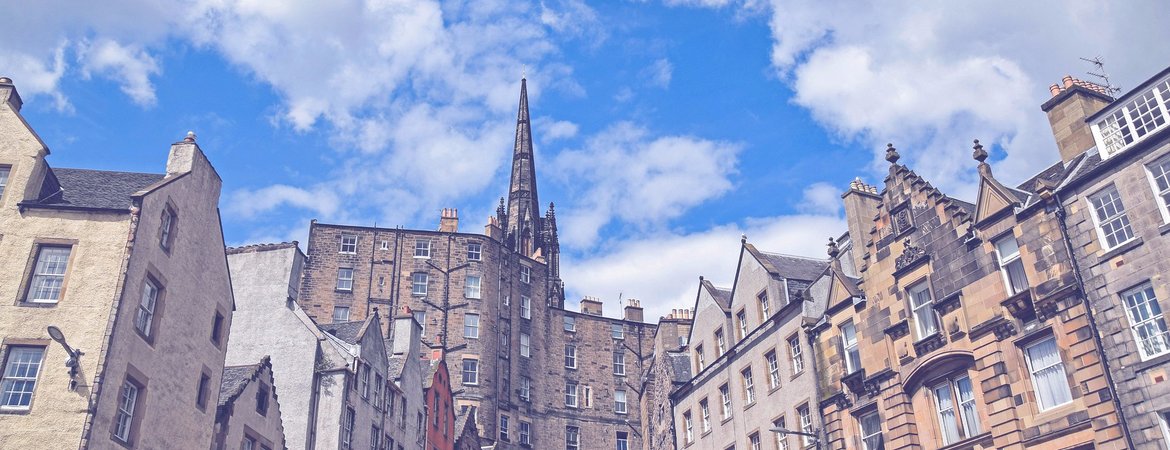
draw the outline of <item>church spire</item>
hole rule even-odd
[[[542,246],[542,226],[537,192],[527,91],[525,78],[522,78],[514,149],[512,159],[511,179],[507,202],[507,220],[505,234],[514,234],[516,241],[516,249],[529,254]]]

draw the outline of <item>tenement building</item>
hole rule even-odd
[[[948,197],[900,161],[892,145],[886,151],[890,167],[882,191],[856,181],[844,196],[849,227],[847,252],[831,242],[832,271],[817,301],[825,303],[825,317],[813,330],[823,364],[821,405],[826,421],[825,437],[829,448],[1032,448],[1055,449],[1123,448],[1128,447],[1094,328],[1093,313],[1079,285],[1074,262],[1064,242],[1053,188],[1066,179],[1072,166],[1057,164],[1012,189],[997,180],[986,161],[989,153],[976,141],[974,148],[980,183],[975,204]]]
[[[816,431],[822,427],[816,393],[816,362],[803,325],[817,315],[801,294],[826,269],[827,261],[759,251],[744,238],[731,290],[718,288],[705,279],[700,279],[694,317],[687,348],[692,356],[693,378],[670,394],[675,426],[675,448],[717,450],[734,448],[759,449],[764,445],[782,448],[802,448],[813,444]],[[808,435],[773,433],[771,429],[777,427]]]
[[[481,234],[460,232],[458,211],[444,208],[437,231],[311,223],[305,269],[298,303],[318,323],[361,320],[377,309],[396,312],[408,307],[422,328],[422,340],[429,346],[443,350],[455,389],[456,409],[469,412],[486,445],[493,443],[499,448],[598,448],[640,448],[640,396],[636,388],[652,346],[653,325],[643,323],[641,306],[634,300],[624,308],[622,319],[603,317],[599,300],[583,299],[580,312],[565,310],[563,286],[559,272],[559,247],[554,209],[551,202],[543,216],[538,198],[526,83],[522,80],[509,192]]]
[[[218,209],[221,180],[196,143],[194,134],[171,146],[164,173],[136,173],[54,168],[46,161],[50,151],[20,114],[22,101],[10,79],[0,78],[0,253],[6,275],[0,281],[0,347],[0,445],[11,448],[210,448],[233,304]]]
[[[1170,305],[1170,262],[1170,240],[1165,236],[1170,229],[1170,71],[1166,69],[1115,100],[1097,87],[1066,77],[1064,84],[1051,86],[1053,97],[1044,104],[1065,164],[1075,167],[1056,190],[1059,214],[1097,320],[1107,362],[1128,427],[1134,448],[1168,448],[1170,444],[1170,335],[1164,312]]]
[[[669,394],[691,380],[691,358],[686,351],[687,343],[693,322],[690,309],[674,309],[668,316],[660,317],[653,338],[653,350],[640,384],[641,398],[641,417],[643,450],[673,448],[674,442],[674,419]]]
[[[390,340],[384,337],[380,310],[374,311],[363,320],[317,325],[298,305],[300,279],[305,257],[294,243],[253,245],[227,249],[227,256],[237,308],[228,346],[227,363],[237,367],[250,367],[252,361],[266,361],[270,367],[274,394],[279,393],[279,418],[285,444],[291,449],[374,448],[388,450],[421,449],[423,440],[422,425],[425,409],[422,391],[419,328],[410,314],[401,316],[395,330],[401,332]],[[247,408],[237,408],[236,414],[252,415]]]

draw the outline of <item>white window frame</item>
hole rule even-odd
[[[64,282],[70,263],[72,247],[57,245],[38,245],[36,249],[36,256],[25,301],[29,303],[44,303],[49,304],[59,302],[63,295],[65,286]],[[44,295],[49,292],[52,295]]]
[[[43,363],[46,346],[23,346],[13,345],[3,349],[5,354],[4,365],[0,367],[3,371],[0,375],[0,411],[28,411],[34,398],[39,376]]]
[[[616,376],[626,376],[625,363],[625,354],[624,350],[619,349],[614,351],[613,356],[613,374]]]
[[[738,323],[738,330],[739,334],[738,338],[741,340],[748,336],[748,327],[747,322],[746,309],[742,309],[736,314],[736,318]]]
[[[916,339],[921,340],[933,336],[939,332],[938,317],[933,307],[934,301],[928,281],[923,281],[909,287],[907,291],[915,325]],[[922,302],[921,294],[925,294],[926,301]]]
[[[627,401],[626,390],[619,389],[614,391],[614,412],[618,414],[627,414]]]
[[[519,397],[522,401],[529,402],[531,401],[531,379],[525,376],[521,376],[520,382]]]
[[[113,435],[116,439],[129,444],[135,420],[135,416],[140,388],[136,383],[127,378],[122,385],[118,397],[117,409],[115,415]]]
[[[1170,353],[1170,330],[1153,287],[1149,281],[1139,286],[1123,292],[1121,296],[1132,335],[1139,350],[1140,355],[1143,361],[1159,356]]]
[[[160,247],[167,251],[171,250],[172,238],[176,216],[175,211],[168,205],[164,205],[161,220],[159,240]],[[4,188],[0,185],[0,192],[1,194]]]
[[[616,450],[629,450],[628,432],[622,431],[616,431]]]
[[[718,353],[717,354],[717,358],[723,355],[726,351],[726,341],[723,328],[721,327],[714,331],[714,337],[716,341]]]
[[[761,443],[760,436],[758,432],[749,435],[749,440],[750,450],[761,450]]]
[[[353,408],[347,408],[343,420],[341,434],[341,445],[343,449],[351,449],[355,425],[355,412]]]
[[[531,319],[531,298],[527,296],[522,295],[521,298],[520,312],[521,318],[526,319]]]
[[[381,240],[380,243],[380,250],[384,251],[389,250],[389,241],[387,240]]]
[[[417,296],[425,296],[428,294],[429,274],[425,272],[415,272],[411,274],[412,282],[412,295]]]
[[[754,379],[750,366],[741,371],[741,381],[742,381],[744,390],[746,405],[750,405],[755,403],[756,399],[754,388]]]
[[[769,389],[775,389],[781,386],[780,371],[778,361],[778,356],[775,349],[774,349],[765,354],[766,366],[768,368],[769,376]]]
[[[505,442],[510,442],[509,431],[509,417],[506,415],[500,415],[499,431],[500,439]]]
[[[625,329],[623,324],[611,324],[611,338],[615,340],[624,340]]]
[[[981,434],[982,427],[979,421],[978,412],[975,405],[974,388],[968,375],[963,374],[942,380],[931,387],[930,392],[934,400],[935,413],[940,427],[945,427],[938,430],[944,446]],[[964,379],[970,389],[971,399],[962,399],[960,387]],[[952,420],[955,427],[956,437],[949,437],[945,428]],[[944,407],[942,403],[943,397],[948,397],[950,404],[949,408]],[[953,419],[948,419],[945,415],[945,411],[953,411]],[[945,395],[941,394],[945,388]]]
[[[721,402],[721,411],[722,415],[721,420],[726,420],[732,417],[732,402],[729,385],[725,383],[719,387],[719,390]]]
[[[703,398],[699,403],[700,413],[701,420],[702,432],[705,433],[711,430],[710,414],[709,409],[709,403],[707,398]]]
[[[429,259],[431,256],[431,243],[429,240],[421,239],[417,239],[415,242],[415,246],[413,256],[415,258]]]
[[[789,448],[787,434],[785,433],[775,433],[777,446],[777,450],[788,450]],[[785,417],[782,416],[772,422],[773,428],[786,429],[786,422]]]
[[[695,347],[696,362],[698,367],[697,372],[701,372],[706,368],[705,360],[705,356],[703,350],[703,346],[700,344]]]
[[[465,298],[474,299],[481,299],[481,277],[477,275],[468,275],[465,279],[465,284],[464,288]]]
[[[478,376],[479,360],[467,358],[462,360],[461,380],[461,384],[466,385],[479,385]],[[469,367],[468,363],[470,363],[470,371]]]
[[[521,421],[520,420],[518,430],[518,443],[522,445],[531,445],[531,425],[529,422]]]
[[[467,245],[467,257],[469,261],[482,261],[482,244],[477,242],[469,242]]]
[[[1028,344],[1024,349],[1030,376],[1038,405],[1040,411],[1045,411],[1073,402],[1072,393],[1067,381],[1067,376],[1055,337],[1047,337],[1036,342]],[[1037,355],[1034,350],[1039,351],[1046,348],[1049,343],[1051,347],[1051,356],[1054,356],[1054,361],[1043,362],[1036,359]],[[1055,385],[1043,386],[1044,380],[1044,373],[1050,374]]]
[[[573,381],[566,381],[565,396],[565,406],[578,409],[579,405],[578,397],[579,393],[579,386],[577,382]]]
[[[2,199],[5,190],[10,176],[11,170],[11,165],[0,165],[0,199]]]
[[[566,450],[580,450],[580,428],[575,426],[566,426]]]
[[[1164,223],[1170,223],[1170,155],[1165,155],[1160,158],[1146,165],[1145,164],[1146,173],[1156,200],[1159,206],[1159,211]]]
[[[1103,160],[1107,159],[1129,148],[1166,127],[1170,121],[1170,79],[1161,79],[1147,90],[1136,94],[1131,94],[1132,99],[1125,104],[1117,107],[1092,124],[1090,128]]]
[[[787,342],[791,364],[793,371],[793,377],[803,372],[804,366],[799,334],[788,337]]]
[[[520,332],[520,355],[527,358],[531,356],[530,335],[526,333]]]
[[[136,311],[135,320],[135,328],[145,337],[152,337],[154,322],[159,299],[162,289],[151,277],[145,276],[144,280],[140,303]]]
[[[576,331],[575,322],[575,317],[567,315],[563,317],[563,325],[564,331],[574,332]]]
[[[358,239],[357,235],[346,234],[342,234],[341,236],[339,248],[339,253],[344,254],[356,254]]]
[[[692,416],[690,411],[686,411],[683,415],[684,420],[685,438],[685,442],[689,444],[694,442],[693,425],[693,421]]]
[[[797,413],[800,423],[801,431],[809,435],[802,435],[801,438],[802,445],[805,447],[812,445],[812,437],[810,436],[813,432],[812,416],[809,405],[807,403],[797,407]]]
[[[842,351],[846,365],[846,374],[852,374],[861,368],[861,364],[856,325],[852,320],[844,322],[840,327]]]
[[[344,322],[349,321],[350,313],[351,311],[349,306],[334,306],[332,314],[332,318],[333,322]],[[339,312],[345,312],[340,318],[339,316]]]
[[[337,275],[336,290],[346,292],[351,292],[353,288],[354,276],[354,269],[349,267],[339,267]]]
[[[1127,214],[1124,203],[1119,191],[1115,185],[1110,185],[1085,198],[1092,218],[1100,246],[1105,252],[1119,247],[1137,238]],[[1115,213],[1102,218],[1097,203],[1101,200],[1101,209],[1108,210],[1110,205]],[[1104,229],[1107,224],[1112,229],[1108,232]],[[1114,244],[1110,246],[1110,239],[1117,240]],[[1108,203],[1103,202],[1108,197]],[[1119,240],[1119,236],[1126,238]]]
[[[762,322],[766,322],[770,317],[770,305],[767,292],[766,290],[760,292],[757,296],[757,300],[759,304],[761,319]]]
[[[884,448],[884,438],[882,434],[881,423],[881,419],[877,411],[873,411],[859,416],[857,421],[862,443],[862,450],[876,450]],[[873,419],[872,425],[877,425],[876,429],[866,430],[867,419]],[[871,438],[877,438],[876,445],[871,444]]]
[[[479,339],[480,315],[472,313],[464,314],[464,337],[470,339]]]
[[[529,284],[531,281],[531,268],[526,265],[520,265],[520,280],[522,283]]]
[[[566,344],[565,349],[564,358],[565,368],[573,369],[577,369],[577,349],[575,345],[571,344]]]
[[[1017,239],[1014,234],[1010,233],[1002,237],[993,241],[1002,277],[1009,295],[1014,295],[1027,290],[1030,286],[1028,282]],[[1013,278],[1011,273],[1013,269],[1018,270],[1023,286],[1016,286],[1016,282]],[[1009,248],[1014,247],[1014,252],[1005,252],[1005,246],[1006,243],[1011,243]]]

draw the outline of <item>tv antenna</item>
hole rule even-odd
[[[1096,68],[1097,72],[1086,72],[1086,74],[1093,76],[1103,81],[1103,84],[1108,94],[1112,96],[1120,92],[1121,88],[1118,86],[1114,86],[1111,84],[1109,76],[1105,70],[1104,65],[1099,56],[1090,59],[1082,57],[1080,59],[1091,64]]]

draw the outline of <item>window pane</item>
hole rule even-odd
[[[959,431],[951,388],[949,383],[945,383],[934,388],[933,391],[940,423],[944,445],[956,442],[962,438]]]
[[[1148,358],[1170,352],[1170,339],[1166,322],[1151,284],[1147,284],[1123,295],[1132,333],[1137,341],[1139,350],[1143,358]]]
[[[71,249],[70,247],[52,247],[47,246],[38,248],[37,262],[34,268],[34,275],[30,287],[28,302],[55,302],[59,299]]]
[[[1033,384],[1042,411],[1071,401],[1071,393],[1056,343],[1055,338],[1050,338],[1026,348]]]
[[[968,437],[976,435],[980,433],[980,429],[973,391],[971,382],[969,378],[964,376],[955,381],[964,429],[964,437]]]
[[[44,347],[23,347],[11,346],[9,350],[3,374],[2,389],[0,393],[0,409],[26,409],[30,406],[43,356]]]

